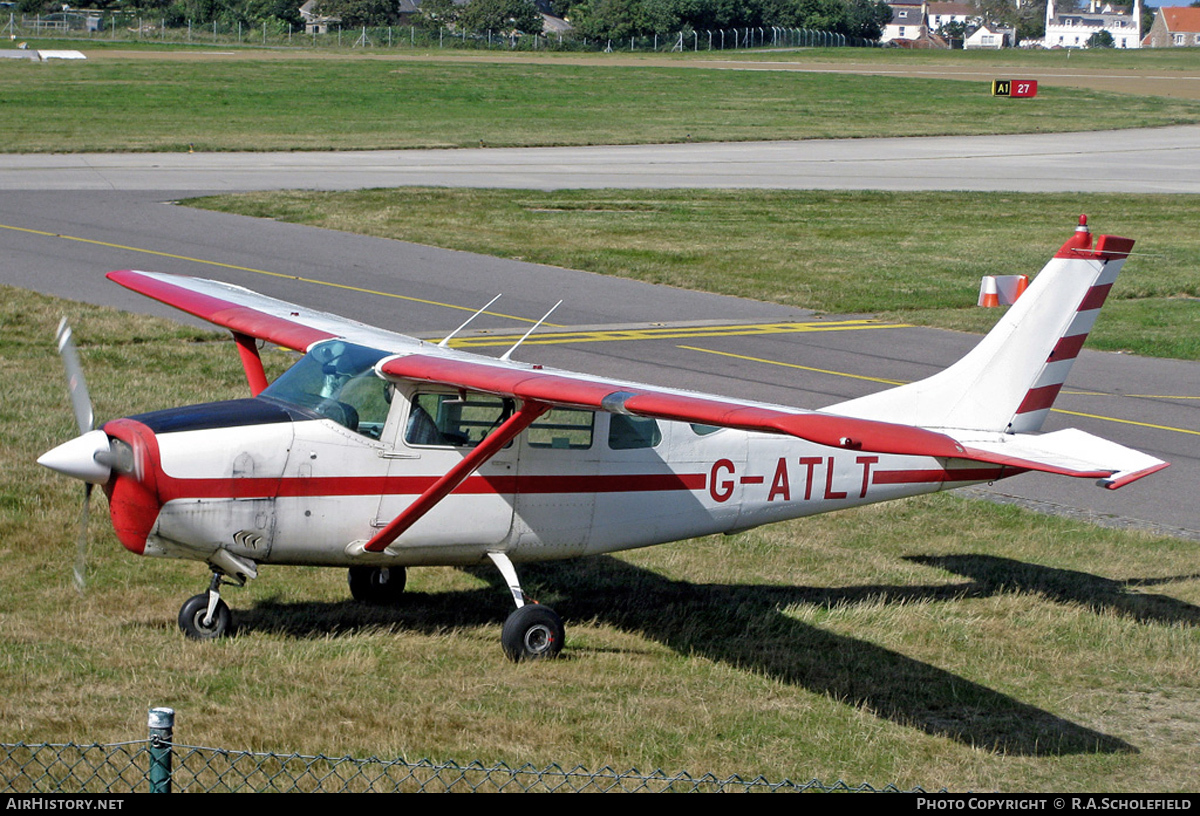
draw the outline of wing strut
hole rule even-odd
[[[534,401],[525,401],[521,408],[490,434],[466,456],[418,497],[415,501],[366,543],[363,548],[367,552],[381,552],[463,482],[467,477],[481,466],[543,414],[551,408],[550,404]]]
[[[264,367],[254,337],[234,330],[233,336],[238,348],[239,354],[250,388],[252,396],[258,396],[268,385]]]

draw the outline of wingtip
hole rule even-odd
[[[1098,484],[1110,490],[1115,490],[1169,467],[1171,463],[1161,462],[1155,465],[1137,471],[1122,473],[1115,473],[1104,479],[1099,480]]]

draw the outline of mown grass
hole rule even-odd
[[[700,71],[656,60],[636,65],[583,65],[566,61],[544,64],[356,59],[285,59],[245,56],[182,60],[165,53],[162,59],[106,59],[82,62],[38,63],[7,59],[0,67],[0,150],[8,152],[150,151],[213,150],[288,150],[611,144],[994,133],[1061,132],[1090,127],[1077,112],[1104,108],[1105,115],[1089,121],[1105,128],[1134,128],[1200,121],[1200,102],[1107,94],[1083,89],[1046,88],[1037,98],[1018,104],[988,96],[986,84],[930,79],[748,71]]]
[[[838,313],[882,313],[890,319],[970,331],[987,331],[997,318],[994,310],[975,308],[982,275],[1036,274],[1072,231],[1080,213],[1090,213],[1094,232],[1132,236],[1138,242],[1088,342],[1091,348],[1200,360],[1200,234],[1186,226],[1200,220],[1200,197],[1177,195],[676,190],[526,191],[404,188],[343,193],[291,192],[254,193],[195,200],[192,205],[543,263]]]
[[[110,742],[141,737],[148,706],[169,705],[179,712],[176,736],[184,742],[227,748],[602,767],[680,770],[965,790],[1192,791],[1200,752],[1200,583],[1194,542],[1153,538],[941,495],[626,554],[523,568],[525,587],[568,619],[568,648],[557,662],[514,666],[501,656],[497,634],[511,603],[491,570],[414,569],[406,602],[392,610],[351,604],[341,570],[267,569],[247,588],[226,593],[242,628],[238,637],[218,643],[185,642],[173,622],[180,602],[207,585],[207,571],[199,564],[136,558],[120,549],[105,522],[103,497],[94,496],[90,586],[82,599],[70,585],[80,487],[33,464],[37,454],[74,433],[51,337],[60,312],[72,316],[100,417],[246,393],[233,347],[212,335],[149,319],[7,289],[0,310],[0,435],[0,740]]]

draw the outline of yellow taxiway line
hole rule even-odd
[[[782,322],[750,324],[683,327],[658,327],[570,332],[556,332],[532,336],[523,344],[530,345],[681,339],[712,337],[740,336],[883,329],[907,327],[907,324],[874,322],[860,319],[842,321]],[[455,348],[478,348],[509,345],[520,339],[521,335],[478,335],[450,340],[449,346]]]
[[[299,276],[203,259],[160,251],[45,231],[0,224],[0,228],[35,235],[72,241],[126,251],[190,262],[213,267],[235,270],[373,295],[474,313],[476,308],[364,288],[336,282]],[[526,318],[487,310],[487,315],[528,323],[537,323],[536,318]],[[554,323],[545,323],[546,326],[557,327]]]

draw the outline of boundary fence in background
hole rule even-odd
[[[106,42],[361,49],[440,49],[669,52],[734,50],[780,48],[877,47],[877,42],[825,31],[773,26],[711,30],[686,29],[675,32],[616,40],[594,40],[567,33],[510,36],[499,32],[482,32],[402,26],[345,28],[335,26],[325,33],[308,33],[290,25],[266,23],[253,27],[236,24],[169,24],[165,18],[152,18],[126,13],[67,11],[44,15],[7,14],[7,21],[0,17],[0,35],[9,40],[27,38]]]
[[[927,792],[919,787],[903,791],[893,784],[877,787],[866,784],[772,781],[762,776],[719,778],[711,774],[622,771],[607,767],[592,771],[581,766],[567,766],[470,762],[338,757],[242,751],[186,745],[175,741],[173,731],[174,711],[158,708],[150,711],[148,738],[113,744],[0,744],[0,791],[7,793],[73,794],[77,793],[198,792],[730,792]]]

